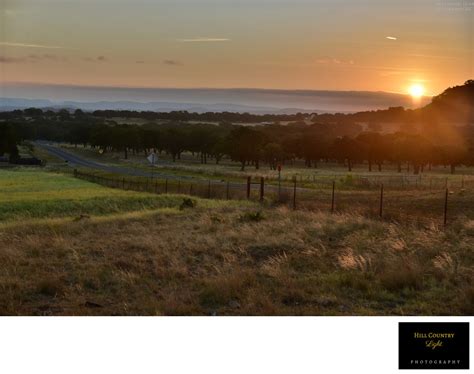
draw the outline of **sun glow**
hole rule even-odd
[[[410,86],[409,91],[410,95],[415,99],[421,98],[424,94],[425,92],[425,88],[420,84],[412,84],[414,85]]]

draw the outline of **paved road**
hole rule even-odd
[[[106,165],[71,153],[57,146],[43,142],[35,142],[34,145],[40,147],[55,156],[66,161],[72,167],[84,167],[92,169],[100,170],[121,175],[159,178],[186,181],[192,180],[195,183],[208,183],[209,179],[205,179],[192,176],[169,174],[158,171],[150,172],[138,169],[126,167]],[[230,182],[229,187],[233,189],[241,189],[245,188],[246,183]],[[275,185],[265,184],[265,190],[269,191],[277,192],[279,187]],[[223,184],[228,182],[221,179],[211,179],[211,184]],[[294,188],[281,186],[282,191],[292,192]],[[259,185],[253,182],[250,188],[254,191],[259,189]],[[310,189],[298,187],[297,191],[313,191]]]
[[[151,177],[187,180],[192,179],[196,179],[195,177],[183,175],[168,174],[157,171],[150,172],[139,169],[119,166],[106,165],[81,156],[76,155],[61,148],[47,143],[39,142],[35,142],[35,145],[45,150],[51,154],[66,161],[71,167],[84,167],[92,169],[100,170],[117,174],[132,176]]]

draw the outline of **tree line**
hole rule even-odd
[[[120,151],[126,159],[130,152],[147,154],[153,151],[169,154],[173,161],[179,160],[183,152],[190,152],[204,163],[213,162],[218,163],[225,157],[240,163],[242,171],[250,165],[258,169],[263,163],[273,169],[282,164],[298,159],[304,160],[307,167],[317,167],[320,162],[336,161],[351,170],[355,164],[365,163],[369,171],[383,169],[384,164],[394,164],[401,173],[403,165],[409,168],[416,174],[433,165],[449,165],[453,174],[458,165],[474,165],[474,127],[472,123],[474,96],[474,81],[469,81],[463,86],[448,89],[428,106],[419,110],[416,123],[400,121],[406,110],[394,108],[387,109],[384,114],[391,113],[392,121],[399,121],[399,130],[388,134],[368,120],[365,126],[357,121],[340,120],[329,123],[318,122],[319,116],[307,125],[308,117],[298,117],[299,121],[283,126],[278,121],[254,126],[246,126],[222,121],[218,123],[191,123],[174,118],[175,112],[169,113],[169,120],[159,123],[151,121],[142,125],[120,124],[111,119],[118,114],[114,111],[106,111],[87,113],[79,109],[71,112],[65,109],[55,111],[32,108],[0,113],[0,155],[6,153],[15,154],[16,144],[22,140],[49,140],[99,148],[103,151]],[[455,126],[439,119],[449,117],[453,122],[452,111],[463,117],[462,126]],[[352,116],[365,116],[363,112]],[[238,117],[247,115],[231,113]],[[179,112],[187,119],[185,112]]]
[[[432,165],[449,165],[453,174],[457,165],[474,165],[474,129],[471,125],[458,128],[436,126],[417,132],[400,131],[388,134],[363,129],[361,125],[336,124],[332,125],[322,124],[284,126],[276,124],[255,126],[200,124],[173,122],[162,124],[151,123],[143,125],[111,124],[77,111],[66,118],[57,112],[55,119],[40,117],[36,118],[26,117],[2,123],[0,127],[1,143],[0,153],[7,153],[13,149],[13,145],[22,140],[48,140],[92,147],[106,152],[111,151],[122,152],[125,159],[132,153],[148,154],[153,151],[168,154],[173,161],[179,160],[184,152],[189,152],[199,158],[202,163],[214,162],[219,163],[225,156],[241,164],[241,170],[250,165],[258,169],[264,164],[275,170],[278,164],[284,164],[297,159],[304,160],[306,167],[318,167],[318,163],[333,161],[346,165],[349,171],[357,164],[366,164],[369,171],[383,169],[384,164],[395,164],[401,173],[403,166],[411,167],[415,174]]]

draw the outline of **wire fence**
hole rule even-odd
[[[388,184],[382,183],[375,187],[371,184],[367,189],[348,189],[345,183],[334,180],[324,184],[316,184],[311,188],[307,188],[304,183],[294,178],[290,185],[281,183],[271,184],[264,178],[248,178],[243,182],[195,179],[191,180],[146,178],[133,179],[124,177],[114,178],[79,171],[74,169],[74,177],[113,188],[158,194],[180,194],[212,199],[239,200],[252,200],[266,203],[286,205],[292,209],[316,210],[337,213],[356,213],[361,215],[399,222],[419,222],[424,224],[439,223],[446,225],[462,218],[474,219],[473,190],[467,182],[457,186],[443,184],[431,185],[431,189],[421,189],[401,190]]]
[[[382,184],[393,189],[398,189],[403,190],[410,189],[435,190],[445,188],[474,188],[474,176],[470,175],[459,175],[454,178],[443,175],[433,175],[421,173],[417,175],[409,175],[405,174],[399,175],[362,175],[349,173],[347,174],[335,174],[333,175],[327,174],[323,176],[315,174],[313,175],[303,175],[297,174],[290,176],[287,175],[281,178],[282,181],[291,182],[295,179],[301,184],[306,185],[314,185],[324,187],[330,186],[333,181],[352,186],[361,188],[376,189]],[[278,182],[278,177],[266,177],[266,181],[271,181]]]

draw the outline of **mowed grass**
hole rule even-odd
[[[162,208],[178,208],[183,198],[178,195],[158,195],[113,189],[58,173],[46,172],[36,169],[19,169],[17,170],[0,170],[0,222],[24,221],[31,219],[38,219],[68,217],[79,217],[83,215],[105,215],[124,212],[139,211]],[[207,205],[218,204],[217,202],[207,201]]]
[[[407,222],[400,223],[371,219],[353,212],[336,214],[303,210],[294,211],[283,206],[260,205],[252,202],[196,199],[183,205],[184,195],[156,195],[110,189],[62,175],[38,171],[1,171],[2,209],[5,223],[0,228],[0,315],[472,315],[474,311],[474,221],[468,218],[456,221],[445,228],[434,222],[424,225]],[[15,215],[8,211],[9,206],[16,206]]]

